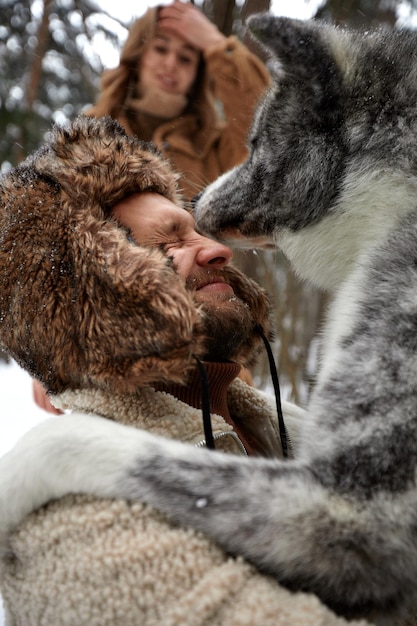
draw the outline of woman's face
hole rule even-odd
[[[196,78],[200,55],[198,51],[176,35],[159,32],[151,39],[139,62],[140,80],[140,87],[142,94],[155,89],[161,90],[170,94],[187,96]]]

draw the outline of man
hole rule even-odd
[[[125,135],[120,126],[109,119],[79,119],[66,129],[56,128],[45,146],[1,181],[0,266],[0,337],[5,349],[49,390],[55,405],[73,412],[45,423],[27,435],[17,447],[0,461],[0,541],[3,548],[0,581],[9,625],[27,624],[92,626],[159,625],[261,624],[265,626],[289,623],[344,624],[312,596],[291,594],[238,558],[232,558],[196,532],[176,527],[145,504],[66,494],[87,492],[103,498],[117,497],[126,463],[136,456],[136,442],[144,436],[137,428],[196,446],[204,446],[210,431],[203,428],[200,396],[205,377],[198,365],[202,359],[209,381],[212,430],[216,453],[281,455],[275,412],[260,394],[235,378],[241,366],[251,365],[260,344],[259,329],[269,334],[269,303],[263,290],[229,265],[231,250],[196,231],[192,216],[180,206],[174,178],[167,164],[152,149]],[[33,513],[13,532],[24,515],[53,499],[46,507]],[[195,506],[205,507],[203,496]]]
[[[169,256],[179,276],[183,278],[188,289],[193,292],[195,301],[210,309],[205,322],[209,347],[210,360],[225,362],[245,335],[252,332],[252,322],[249,309],[242,301],[233,297],[233,289],[225,280],[222,270],[230,261],[232,253],[229,248],[203,236],[195,231],[193,216],[159,194],[148,192],[129,196],[116,204],[112,211],[113,216],[130,231],[133,240],[140,245],[160,248]],[[42,393],[42,388],[37,381],[35,389],[35,397],[40,406],[51,412],[62,413],[49,404],[47,396]],[[239,327],[239,335],[234,331]],[[211,306],[214,301],[216,306]]]

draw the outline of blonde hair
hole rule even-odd
[[[144,15],[133,23],[129,31],[128,37],[122,49],[118,66],[112,69],[106,70],[101,77],[101,91],[96,104],[85,112],[86,115],[99,117],[108,115],[120,121],[127,126],[124,114],[126,107],[125,102],[135,91],[140,78],[138,74],[139,61],[147,43],[155,36],[157,21],[158,7],[148,9]],[[183,114],[194,114],[198,121],[201,129],[216,126],[221,122],[216,111],[213,96],[210,89],[205,62],[201,55],[195,81],[189,95],[189,102]],[[126,128],[129,133],[132,129]]]

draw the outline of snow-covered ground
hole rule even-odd
[[[0,360],[0,457],[4,455],[14,444],[22,434],[41,421],[52,416],[38,408],[34,403],[32,397],[31,379],[28,374],[24,371],[14,362],[6,364]]]

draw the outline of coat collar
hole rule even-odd
[[[146,387],[140,389],[134,394],[116,395],[103,390],[93,389],[87,389],[74,391],[68,390],[54,397],[54,404],[60,408],[98,415],[124,424],[142,429],[157,435],[181,441],[192,445],[201,447],[205,445],[201,411],[190,406],[165,392]],[[212,419],[213,434],[216,440],[216,448],[224,452],[239,454],[245,453],[243,444],[234,432],[232,427],[220,416],[213,414]]]
[[[192,407],[163,391],[157,391],[151,387],[145,387],[132,394],[116,395],[104,390],[90,389],[71,391],[67,390],[54,398],[54,404],[63,409],[68,409],[91,413],[110,419],[115,419],[121,423],[143,429],[155,434],[198,446],[204,445],[204,435],[201,411]],[[279,458],[281,453],[275,412],[263,394],[236,378],[228,390],[228,405],[232,423],[234,427],[217,414],[212,415],[213,432],[216,439],[216,449],[237,454],[242,454],[242,442],[236,439],[236,435],[229,436],[224,434],[245,432],[245,439],[249,439],[252,450],[256,455]]]
[[[206,158],[213,146],[220,138],[222,131],[222,126],[220,122],[215,126],[201,130],[199,121],[195,115],[191,114],[187,114],[174,119],[159,123],[155,129],[152,136],[152,142],[157,145],[159,149],[165,150],[167,146],[172,150],[182,153],[193,158],[202,159]],[[126,129],[140,136],[146,136],[141,129],[135,126],[134,121],[138,119],[137,112],[132,115],[127,111],[125,116],[120,116],[120,121]]]

